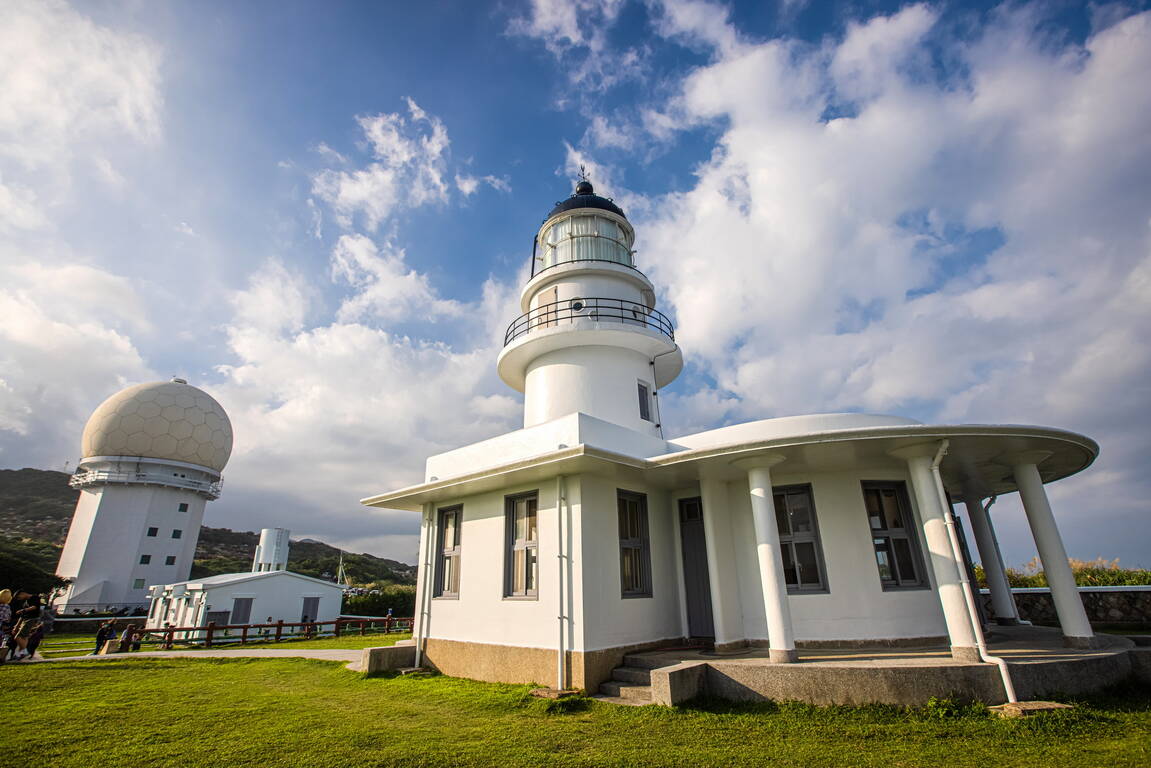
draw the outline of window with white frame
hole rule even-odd
[[[775,509],[783,562],[785,582],[789,593],[828,591],[811,485],[798,485],[777,488],[773,492]]]
[[[506,497],[505,597],[513,598],[536,598],[538,590],[538,492]]]
[[[650,553],[646,495],[627,491],[619,490],[617,495],[620,560],[621,594],[623,598],[639,598],[652,596]]]
[[[435,597],[457,598],[459,593],[462,507],[456,506],[438,510],[437,540],[438,556],[435,579]]]
[[[921,588],[927,586],[923,562],[915,530],[915,525],[905,484],[901,482],[862,482],[862,488],[880,579],[884,590],[911,588]]]

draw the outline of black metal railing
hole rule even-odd
[[[510,324],[505,335],[505,346],[514,340],[532,331],[584,320],[640,326],[656,330],[674,341],[674,327],[670,319],[659,311],[634,301],[611,298],[575,298],[542,305],[522,315]]]

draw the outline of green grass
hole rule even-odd
[[[400,640],[409,639],[412,635],[403,633],[385,634],[381,633],[360,635],[356,633],[348,633],[339,638],[329,637],[310,640],[284,640],[278,643],[270,641],[264,642],[248,642],[242,646],[237,643],[213,645],[213,649],[222,648],[244,648],[267,647],[291,649],[345,649],[356,650],[371,647],[389,646]],[[88,654],[95,646],[94,636],[88,634],[52,634],[41,645],[38,653],[46,658],[63,658]],[[194,646],[175,644],[173,650],[202,650],[204,646],[198,645]],[[163,650],[160,644],[144,644],[141,650],[148,651]]]
[[[522,766],[898,766],[1145,766],[1151,764],[1151,694],[1138,688],[1079,702],[1077,709],[1023,720],[998,720],[981,708],[930,707],[911,711],[893,707],[819,708],[793,704],[733,705],[707,702],[693,708],[619,707],[583,699],[554,702],[529,698],[527,686],[497,685],[433,676],[368,678],[346,671],[340,664],[310,660],[139,659],[4,667],[0,710],[6,754],[36,756],[35,763],[60,768],[88,768],[92,765],[152,767],[385,766],[493,765]]]

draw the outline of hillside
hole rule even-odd
[[[77,491],[69,487],[67,473],[26,468],[18,470],[0,470],[0,558],[5,566],[38,569],[34,579],[53,573],[68,529],[76,502]],[[201,531],[191,575],[196,578],[216,574],[249,570],[259,533],[204,526]],[[410,584],[415,582],[415,567],[373,555],[344,553],[345,568],[353,584],[388,582]],[[288,569],[302,574],[320,577],[335,577],[341,550],[321,542],[309,539],[291,542]]]

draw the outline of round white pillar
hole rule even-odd
[[[1058,531],[1037,465],[1051,454],[1045,451],[1031,451],[1009,457],[1014,477],[1043,567],[1066,643],[1071,647],[1086,648],[1092,647],[1094,634],[1086,615],[1061,537]]]
[[[997,623],[1004,624],[1019,624],[1018,611],[1011,593],[992,523],[988,513],[977,496],[966,496],[965,504],[976,542],[989,590],[993,609]]]
[[[730,648],[743,643],[744,638],[734,631],[734,610],[729,611],[729,600],[733,608],[738,606],[738,594],[732,595],[724,588],[730,583],[738,590],[738,582],[733,573],[734,565],[730,545],[730,525],[727,520],[727,497],[725,484],[721,480],[705,477],[700,480],[705,546],[709,575],[709,585],[712,607],[715,648],[720,649]],[[722,515],[725,524],[721,527],[719,519]]]
[[[775,517],[770,468],[786,459],[777,453],[749,459],[738,460],[733,464],[747,471],[753,523],[756,539],[756,548],[768,634],[770,660],[779,663],[788,663],[798,661],[790,612],[777,523]]]
[[[939,496],[931,470],[933,459],[939,449],[939,443],[924,443],[893,450],[889,454],[907,461],[913,491],[916,499],[921,524],[951,645],[952,655],[958,660],[978,662],[980,657],[959,574],[962,565],[956,561]]]

